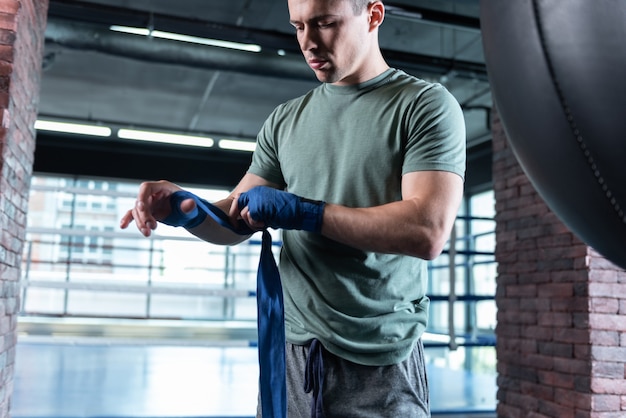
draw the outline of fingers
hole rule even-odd
[[[232,199],[229,210],[228,215],[231,220],[231,223],[236,224],[236,221],[239,219],[240,215],[240,210],[238,206],[238,201],[240,193],[235,195],[230,198]]]
[[[233,228],[237,228],[238,222],[240,218],[238,204],[238,198],[239,194],[235,195],[232,195],[227,198],[231,200],[230,203],[227,214],[230,224]]]
[[[136,209],[138,204],[137,202],[135,208],[127,211],[123,216],[120,221],[120,228],[125,229],[136,219],[141,219]],[[153,226],[153,224],[149,222],[142,224],[141,221],[135,223],[138,229],[144,236],[148,237],[151,235],[151,231],[156,228],[156,221]]]
[[[259,231],[265,229],[267,225],[264,221],[256,220],[253,218],[247,206],[241,211],[240,215],[241,217],[244,221],[251,229]]]
[[[155,210],[151,205],[158,202],[158,191],[157,187],[158,183],[152,182],[145,182],[140,185],[136,201],[134,206],[131,210],[131,212],[137,228],[144,236],[149,237],[152,230],[156,229],[157,221],[154,217],[153,212]]]
[[[122,217],[120,221],[120,228],[122,229],[126,229],[130,224],[133,220],[132,210],[128,210]]]
[[[229,212],[229,217],[231,220],[231,222],[235,227],[238,220],[243,220],[251,229],[256,230],[262,230],[266,228],[265,222],[254,220],[251,215],[248,206],[242,207],[244,208],[239,208],[239,197],[240,193],[233,196]]]
[[[150,236],[152,231],[156,229],[157,225],[157,221],[151,213],[150,206],[141,200],[137,200],[134,207],[131,211],[137,227],[140,232],[146,237]]]
[[[164,181],[158,181],[156,182],[145,182],[140,185],[135,205],[123,215],[120,221],[120,228],[125,229],[134,221],[137,228],[144,236],[149,237],[152,231],[156,229],[157,225],[157,219],[162,219],[170,213],[169,197],[173,192],[181,188],[171,183]]]
[[[134,207],[126,212],[123,216],[120,221],[120,228],[125,229],[134,221],[138,229],[145,237],[150,237],[152,230],[156,229],[157,224],[156,220],[146,220],[146,216],[145,205],[140,201],[136,201]]]

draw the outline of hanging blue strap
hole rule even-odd
[[[312,393],[311,414],[311,418],[324,418],[323,398],[322,398],[324,378],[323,347],[319,340],[313,339],[310,345],[305,368],[305,372],[304,391],[307,393]]]
[[[268,231],[264,229],[262,239],[262,246],[257,278],[257,308],[260,379],[261,400],[263,417],[277,418],[286,416],[285,350],[284,308],[282,288],[278,269],[271,249],[272,245],[271,236]]]
[[[285,346],[284,309],[282,288],[279,273],[272,250],[272,240],[269,232],[264,229],[262,237],[262,245],[257,277],[257,300],[258,346],[260,373],[260,386],[261,402],[263,418],[286,418]],[[198,209],[203,211],[222,226],[242,235],[248,235],[256,232],[248,227],[242,220],[234,227],[224,212],[217,207],[187,191],[178,191],[171,195],[172,208],[179,212],[168,219],[184,217],[179,208],[182,201],[190,198],[194,199]],[[199,223],[195,222],[187,227],[194,226]],[[200,222],[205,219],[200,216]]]

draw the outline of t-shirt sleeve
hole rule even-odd
[[[248,169],[248,173],[258,175],[266,180],[279,185],[285,185],[285,181],[281,171],[281,167],[278,155],[278,136],[276,132],[276,122],[281,107],[277,107],[266,120],[263,125],[257,136],[256,144],[256,148],[253,154],[251,164]]]
[[[463,113],[459,104],[452,94],[441,85],[435,84],[424,92],[418,97],[408,118],[409,123],[407,143],[405,148],[404,161],[401,174],[417,171],[447,171],[455,173],[464,179],[466,166],[466,134]]]

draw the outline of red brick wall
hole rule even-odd
[[[626,274],[592,250],[571,233],[548,208],[523,172],[508,144],[498,114],[493,112],[493,173],[496,204],[496,258],[498,269],[496,302],[498,307],[497,340],[498,374],[498,417],[610,418],[626,417],[626,303]]]
[[[48,0],[0,0],[0,209],[0,369],[0,417],[8,417],[12,391],[15,354],[17,314],[19,310],[19,288],[21,255],[25,236],[27,206],[35,145],[35,135],[33,126],[36,116],[41,73],[41,65]]]

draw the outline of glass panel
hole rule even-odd
[[[161,224],[149,240],[132,227],[125,231],[119,228],[119,220],[134,203],[139,183],[50,176],[34,176],[32,181],[26,244],[23,260],[23,278],[27,285],[24,291],[25,302],[22,308],[24,314],[43,312],[60,315],[211,319],[216,320],[256,320],[256,273],[260,249],[260,235],[234,247],[212,245],[198,239],[183,229]],[[186,188],[210,201],[221,199],[229,193],[224,190]],[[279,232],[272,231],[275,243],[280,241]],[[280,246],[275,246],[276,256]]]
[[[127,230],[119,229],[119,219],[134,203],[139,183],[65,177],[33,176],[22,271],[24,283],[22,313],[29,315],[166,319],[177,320],[208,320],[228,326],[229,321],[243,321],[246,328],[256,326],[256,274],[260,248],[260,234],[237,246],[216,246],[202,241],[182,229],[160,224],[151,238],[145,238],[132,226]],[[479,405],[495,391],[495,366],[494,331],[496,323],[496,306],[494,300],[496,285],[494,202],[492,191],[466,197],[455,224],[455,239],[449,240],[442,255],[429,263],[430,324],[424,339],[429,369],[437,370],[454,380],[463,373],[472,373],[473,378],[486,382],[470,393]],[[219,200],[228,194],[223,190],[187,188],[210,201]],[[276,258],[279,251],[280,233],[272,230]],[[432,391],[449,395],[453,388]]]
[[[424,340],[427,349],[427,354],[433,367],[442,367],[449,370],[466,370],[475,373],[484,370],[492,381],[495,374],[495,341],[494,332],[496,321],[495,291],[496,265],[494,257],[495,241],[494,203],[492,190],[477,195],[467,196],[455,222],[454,233],[450,238],[443,254],[429,262],[429,294],[431,301],[429,324]],[[451,281],[454,276],[454,289]]]
[[[116,292],[93,291],[71,290],[68,293],[67,313],[77,316],[121,317],[134,318],[145,318],[145,312],[146,294],[135,294]]]

